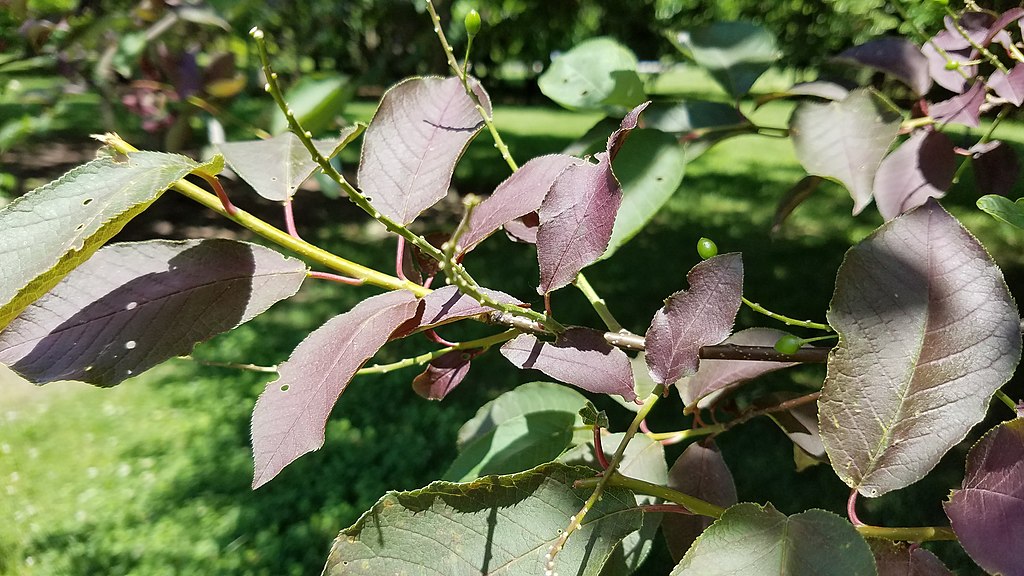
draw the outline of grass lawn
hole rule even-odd
[[[250,492],[249,414],[267,376],[174,361],[109,391],[71,383],[36,388],[0,377],[0,575],[146,574],[310,574],[322,567],[331,539],[388,489],[416,488],[439,476],[454,455],[454,432],[484,401],[537,375],[517,373],[493,353],[476,363],[465,384],[441,404],[419,400],[408,387],[415,370],[357,380],[344,394],[328,427],[326,447],[303,458],[260,491]],[[742,136],[720,144],[688,167],[683,187],[646,229],[612,259],[589,268],[588,277],[626,327],[642,333],[666,296],[685,287],[685,272],[698,261],[694,246],[699,236],[715,238],[721,251],[743,251],[749,297],[784,313],[822,321],[832,292],[834,274],[847,247],[882,223],[873,208],[852,219],[850,197],[838,186],[826,184],[794,213],[778,236],[768,234],[775,203],[803,175],[788,140]],[[741,500],[770,501],[787,514],[813,506],[842,512],[848,492],[826,465],[795,473],[789,441],[768,422],[756,421],[720,437],[720,443],[736,478]],[[280,305],[234,333],[217,338],[195,351],[198,358],[272,365],[281,362],[308,331],[375,291],[309,281],[294,301]],[[498,108],[496,120],[519,163],[531,156],[558,151],[599,118],[551,109]],[[965,448],[956,448],[927,482],[864,504],[864,517],[878,524],[943,524],[940,503],[959,482]],[[466,263],[482,284],[535,300],[536,262],[531,249],[495,238],[476,250]],[[1024,237],[974,209],[969,176],[946,204],[989,247],[1019,297],[1024,282]],[[345,200],[326,201],[324,210],[338,214],[342,224],[314,230],[306,236],[347,257],[385,270],[390,269],[393,245],[351,215]],[[480,137],[455,176],[465,191],[482,192],[508,174],[486,136]],[[553,309],[564,322],[597,326],[599,321],[579,294],[569,289],[554,294]],[[649,420],[655,431],[683,428],[678,403],[663,402]],[[821,379],[821,367],[804,367],[765,385],[806,387]],[[790,107],[774,102],[755,114],[760,123],[784,127]],[[430,348],[426,341],[412,341],[382,351],[382,362]],[[995,135],[1024,143],[1024,125],[1005,125]],[[744,309],[738,320],[743,327],[773,323]],[[443,335],[457,340],[481,328],[448,328]],[[352,106],[353,117],[369,117],[373,104]],[[436,214],[426,227],[450,224],[451,214]],[[653,574],[664,572],[665,552],[655,553]],[[947,545],[939,550],[956,561],[956,549]],[[620,410],[612,422],[621,429],[625,418]]]

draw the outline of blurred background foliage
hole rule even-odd
[[[357,380],[345,393],[329,423],[325,448],[300,460],[269,485],[252,493],[248,415],[268,376],[175,361],[110,391],[70,384],[35,389],[0,372],[0,575],[168,574],[283,575],[318,573],[332,538],[389,489],[413,489],[438,477],[454,456],[456,431],[485,401],[539,374],[516,372],[494,353],[477,360],[465,384],[441,403],[423,402],[410,388],[413,370]],[[285,1],[9,0],[0,11],[0,198],[23,192],[90,158],[89,133],[114,129],[142,148],[198,150],[212,140],[250,139],[275,129],[274,108],[264,92],[247,30],[257,23],[273,41],[275,65],[290,87],[289,100],[327,133],[343,121],[368,120],[383,89],[407,75],[446,73],[444,59],[420,2],[409,0]],[[788,140],[744,135],[720,144],[687,166],[682,188],[644,230],[615,257],[588,268],[588,277],[628,328],[642,332],[667,295],[683,287],[686,271],[699,260],[692,246],[700,236],[714,237],[723,251],[744,251],[749,297],[791,315],[820,320],[832,294],[833,275],[846,249],[882,222],[874,210],[851,219],[846,191],[828,183],[801,206],[778,235],[769,234],[775,203],[804,175]],[[644,60],[668,69],[684,59],[669,40],[670,35],[717,20],[747,19],[762,23],[776,35],[783,57],[765,81],[782,84],[825,65],[832,54],[872,37],[902,30],[883,0],[641,0],[599,1],[456,0],[437,3],[453,45],[463,46],[462,15],[475,6],[485,20],[472,58],[494,101],[498,126],[518,161],[564,149],[586,133],[602,115],[562,111],[540,95],[535,82],[554,54],[595,35],[613,36]],[[788,514],[814,506],[842,513],[848,491],[826,465],[795,472],[790,441],[767,421],[754,421],[719,439],[743,500],[772,503]],[[310,282],[295,299],[196,350],[197,358],[275,365],[312,329],[374,291]],[[393,265],[393,244],[346,201],[304,192],[297,200],[300,234],[330,250],[384,271]],[[956,448],[927,480],[885,498],[864,502],[864,516],[882,525],[945,523],[939,503],[960,480],[965,449]],[[252,238],[175,195],[167,195],[126,229],[119,240],[207,235]],[[1012,287],[1024,285],[1024,239],[975,209],[970,172],[945,203],[989,247]],[[535,298],[536,260],[529,248],[495,239],[480,246],[468,263],[482,283],[525,298]],[[478,137],[455,174],[458,191],[485,192],[508,175],[487,134]],[[684,69],[671,79],[647,78],[663,92],[727,99],[709,77]],[[553,297],[558,316],[574,324],[599,324],[583,297],[566,289]],[[820,366],[765,380],[745,393],[807,388],[821,381]],[[675,402],[663,402],[648,421],[660,432],[689,426]],[[232,198],[273,223],[280,218],[277,208],[236,184]],[[910,15],[926,31],[941,27],[939,3],[918,2]],[[756,110],[759,123],[783,127],[793,107],[774,101]],[[453,227],[457,214],[444,208],[430,212],[419,225],[426,231]],[[377,360],[385,363],[431,346],[424,339],[388,347]],[[994,136],[1022,148],[1024,127],[1005,121]],[[667,573],[668,553],[659,544],[644,573]],[[608,399],[597,399],[621,431],[629,417]],[[963,558],[954,544],[934,544],[948,562]],[[766,325],[764,319],[744,309],[739,326]],[[441,335],[458,340],[472,334],[452,326]],[[340,160],[350,169],[358,157],[354,146]]]

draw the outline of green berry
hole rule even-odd
[[[945,69],[948,70],[953,71],[951,70],[956,70],[960,67],[960,63],[956,61],[950,60],[945,63]]]
[[[791,355],[796,353],[804,343],[802,339],[790,334],[786,334],[778,339],[774,346],[775,350],[779,352],[779,353]]]
[[[716,244],[711,240],[702,236],[698,241],[697,246],[697,252],[702,259],[706,260],[715,256],[718,254],[718,249]]]
[[[471,38],[476,36],[480,30],[481,26],[481,18],[477,10],[473,9],[466,14],[464,21],[464,25],[468,35]]]

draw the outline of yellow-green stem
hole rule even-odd
[[[425,364],[450,352],[458,350],[468,350],[480,348],[487,348],[514,338],[520,332],[513,329],[494,335],[474,340],[467,341],[402,360],[392,363],[380,365],[375,365],[363,368],[357,371],[355,375],[384,374],[403,368]]]
[[[741,301],[754,311],[784,323],[788,325],[828,331],[832,331],[832,328],[826,324],[817,323],[809,320],[798,320],[770,311],[759,304],[751,301],[744,297]]]
[[[616,332],[623,330],[623,326],[617,321],[608,308],[605,300],[598,295],[589,283],[583,274],[578,274],[573,283],[585,296],[606,326],[609,331]]]
[[[721,507],[673,489],[660,485],[625,476],[619,473],[605,474],[608,479],[606,486],[626,488],[634,492],[653,496],[682,506],[693,513],[714,518],[720,517],[725,510]],[[588,478],[576,482],[575,486],[581,488],[590,488],[598,485],[602,478]]]
[[[1017,412],[1017,403],[1012,400],[1006,393],[1001,390],[997,390],[994,396],[998,399],[1008,407],[1015,415]]]

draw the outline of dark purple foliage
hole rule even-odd
[[[669,471],[668,487],[724,508],[737,504],[738,499],[733,477],[718,448],[713,440],[691,443],[676,460]],[[714,519],[699,515],[665,514],[662,520],[663,533],[674,561],[679,562],[694,540],[712,523]]]
[[[879,70],[899,80],[911,88],[918,97],[928,93],[933,83],[929,73],[928,60],[916,45],[901,37],[883,37],[849,49],[842,53],[836,58]]]
[[[670,384],[682,377],[695,373],[698,369],[699,351],[702,346],[717,344],[729,336],[741,303],[743,276],[743,266],[740,254],[734,253],[714,257],[696,265],[687,275],[689,290],[676,292],[665,301],[665,306],[657,312],[646,334],[646,359],[652,378],[660,384]]]
[[[363,137],[363,145],[358,175],[359,186],[377,210],[402,224],[408,224],[424,210],[444,198],[447,193],[454,168],[464,149],[483,125],[478,112],[459,78],[411,78],[391,88],[384,96]],[[471,80],[471,85],[489,114],[490,99],[476,80]]]
[[[954,174],[957,168],[957,161],[952,141],[943,133],[933,130],[919,130],[884,159],[876,173],[873,193],[879,211],[885,219],[889,220],[922,204],[929,198],[941,198],[952,184]]]
[[[412,385],[415,392],[422,397],[429,400],[441,400],[461,383],[468,373],[472,359],[482,351],[478,350],[453,350],[431,361],[423,372],[414,378]]]
[[[956,49],[948,48],[943,48],[946,55],[940,54],[933,45],[932,41],[940,46],[947,45],[959,45],[948,31],[942,31],[929,42],[922,46],[922,52],[928,60],[930,74],[935,83],[957,94],[962,93],[967,86],[968,78],[973,78],[977,73],[978,65],[971,63],[973,50],[969,47]],[[946,56],[959,64],[957,69],[948,69]],[[961,38],[957,34],[955,38]]]
[[[967,460],[966,474],[961,490],[954,491],[949,501],[943,505],[958,539],[970,556],[989,573],[1010,576],[1024,576],[1024,564],[1021,557],[1021,544],[1024,540],[1024,419],[1018,418],[998,426],[989,432],[972,448]]]
[[[870,539],[869,544],[874,555],[879,576],[955,576],[932,552],[918,546],[910,547],[905,544],[877,539]]]
[[[420,299],[421,303],[415,314],[396,331],[394,337],[398,338],[403,337],[419,329],[436,326],[478,315],[493,312],[493,308],[482,305],[473,298],[459,291],[456,286],[450,285],[435,290]],[[483,288],[479,290],[499,303],[518,304],[520,300],[499,291]]]
[[[841,479],[864,495],[872,498],[914,483],[928,473],[948,450],[963,439],[971,428],[985,417],[992,394],[1010,378],[1021,356],[1021,336],[1018,312],[1001,273],[982,245],[933,199],[921,207],[884,225],[848,252],[837,274],[836,285],[827,321],[840,335],[839,343],[828,358],[828,371],[819,401],[821,435],[832,465]]]
[[[995,140],[990,142],[977,144],[970,148],[976,183],[979,193],[988,194],[1008,195],[1017,183],[1020,175],[1020,162],[1016,151],[1009,145],[1002,141]]]
[[[1000,70],[995,70],[990,76],[988,83],[989,87],[999,96],[1010,102],[1016,106],[1020,106],[1024,101],[1024,63],[1019,63],[1011,69],[1009,73],[1005,73]]]
[[[333,318],[312,333],[297,346],[287,361],[280,365],[278,379],[269,383],[257,402],[253,412],[251,427],[255,470],[252,488],[257,488],[274,478],[283,468],[305,453],[318,449],[323,445],[325,425],[332,408],[359,368],[385,344],[393,332],[416,313],[419,302],[410,292],[395,291],[377,295],[362,301],[347,312]]]
[[[981,108],[985,101],[985,88],[984,83],[978,80],[965,92],[944,101],[932,104],[930,108],[931,116],[938,122],[945,124],[953,123],[965,125],[971,127],[978,127],[980,118]]]
[[[232,329],[268,309],[271,305],[294,294],[305,278],[306,267],[301,261],[285,257],[265,247],[228,240],[195,240],[129,243],[106,246],[64,278],[52,290],[27,308],[0,334],[0,360],[30,381],[40,384],[60,380],[78,380],[102,386],[113,386],[172,357],[189,354],[195,344]]]
[[[544,342],[529,334],[521,334],[501,347],[501,354],[520,369],[536,369],[553,378],[588,391],[605,394],[618,394],[628,401],[636,400],[632,370],[628,356],[620,349],[612,346],[605,341],[603,332],[587,328],[569,328],[554,342]]]

